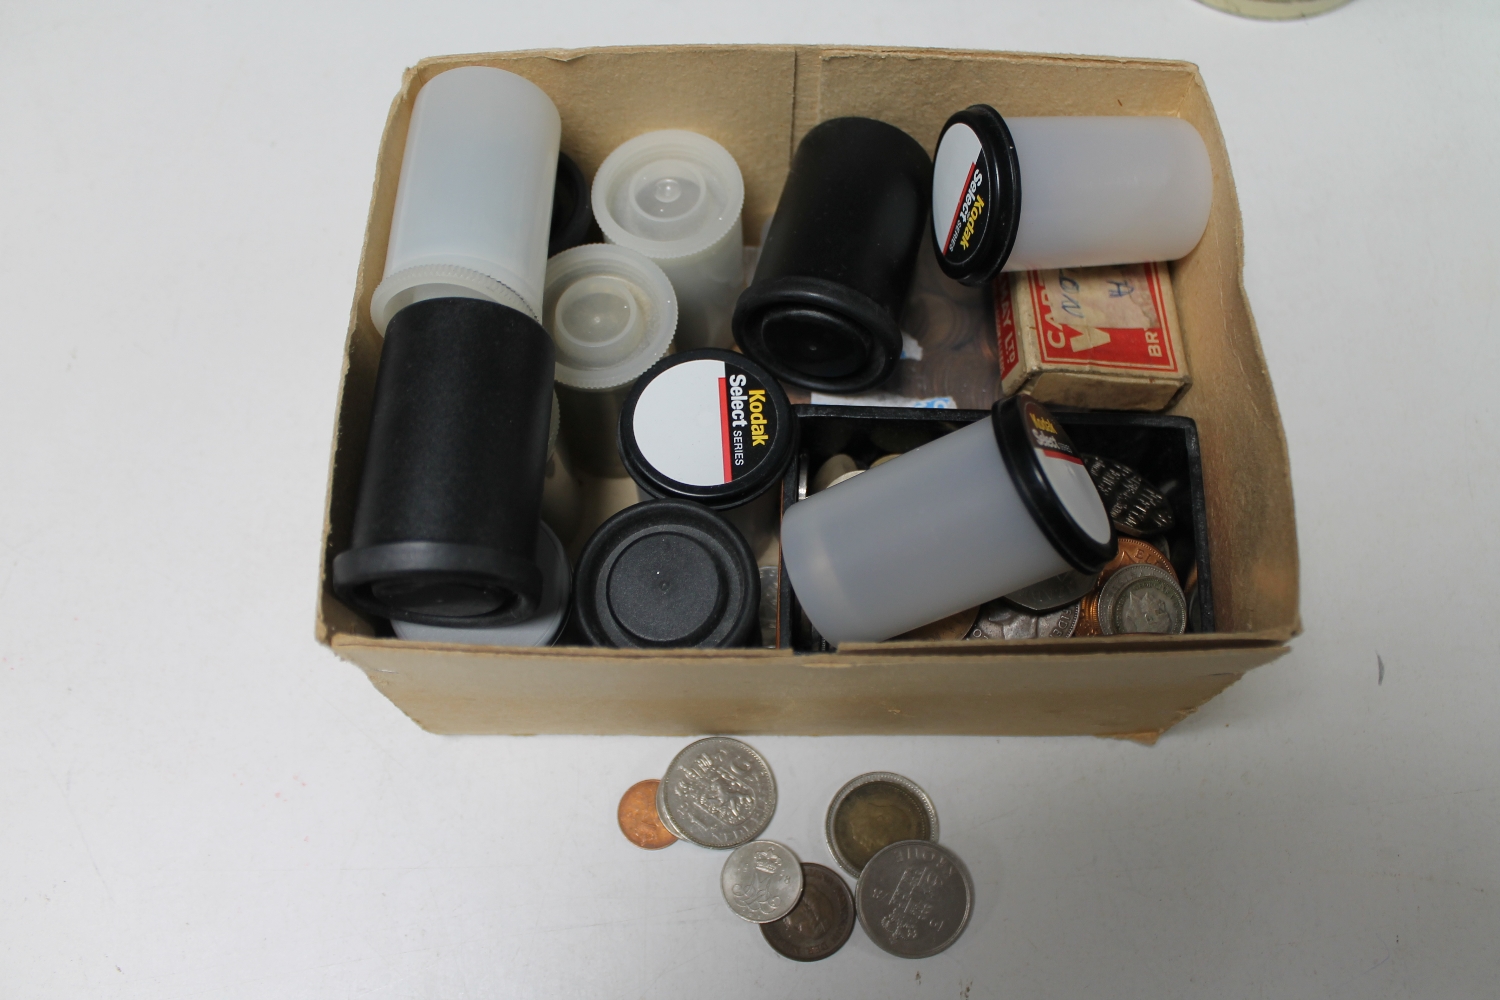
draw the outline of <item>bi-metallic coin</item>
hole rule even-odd
[[[859,921],[873,942],[888,953],[907,958],[923,958],[940,953],[952,945],[963,932],[973,908],[974,886],[965,865],[953,852],[938,844],[916,840],[893,843],[872,857],[861,872],[856,890]]]
[[[1125,464],[1097,455],[1086,454],[1081,456],[1117,531],[1123,534],[1139,537],[1164,533],[1174,525],[1175,519],[1168,500],[1135,470]]]
[[[889,772],[869,772],[850,780],[834,795],[825,817],[825,837],[830,850],[840,867],[856,878],[872,856],[891,843],[908,840],[936,841],[938,836],[938,817],[932,801],[922,789],[908,778]]]
[[[663,821],[676,836],[704,847],[728,850],[755,839],[768,826],[775,811],[777,799],[774,777],[764,759],[750,746],[729,737],[709,737],[689,745],[672,760],[658,791],[658,807]]]
[[[721,889],[726,902],[735,914],[748,921],[762,924],[781,919],[792,911],[803,891],[803,875],[800,861],[788,846],[769,840],[757,840],[741,845],[730,854],[721,872]]]
[[[1101,589],[1098,600],[1098,618],[1101,632],[1106,635],[1143,633],[1180,634],[1185,631],[1187,620],[1187,602],[1172,573],[1154,565],[1142,563],[1125,567],[1114,573]]]
[[[781,955],[797,961],[809,962],[824,959],[837,952],[849,940],[856,921],[854,896],[841,876],[825,866],[806,862],[802,864],[803,888],[801,898],[787,915],[778,920],[761,925],[761,931],[768,944]]]
[[[658,779],[646,779],[631,786],[621,798],[617,813],[618,824],[625,837],[638,847],[649,850],[658,850],[671,845],[678,839],[661,821],[656,802],[656,793],[660,783]]]

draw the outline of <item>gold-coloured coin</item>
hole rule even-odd
[[[919,627],[894,637],[891,641],[923,640],[928,641],[959,640],[965,638],[974,626],[979,612],[979,607],[973,607]]]
[[[620,801],[618,809],[618,824],[625,837],[636,846],[649,850],[662,849],[676,842],[677,838],[662,822],[656,804],[657,787],[661,782],[657,779],[647,779],[636,783],[627,790]]]
[[[840,867],[856,877],[875,853],[892,843],[908,840],[937,841],[937,815],[930,799],[920,787],[903,776],[887,772],[872,772],[860,776],[847,783],[834,797],[825,819],[825,834],[829,847]]]

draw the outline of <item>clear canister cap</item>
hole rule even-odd
[[[715,244],[731,229],[743,208],[744,182],[734,158],[718,143],[697,133],[683,130],[663,130],[642,134],[617,147],[598,168],[592,190],[593,212],[608,241],[631,248],[657,260],[699,253]]]
[[[677,301],[670,282],[658,266],[634,250],[618,245],[590,244],[565,251],[548,261],[544,298],[543,322],[556,347],[556,379],[560,384],[585,390],[606,390],[632,382],[667,352],[677,324]]]

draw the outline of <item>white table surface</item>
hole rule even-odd
[[[1366,0],[1307,23],[1250,23],[1183,0],[1014,2],[470,3],[53,4],[12,0],[0,10],[0,990],[7,998],[659,997],[1480,997],[1500,992],[1500,785],[1497,490],[1500,232],[1500,5]],[[1226,136],[1244,215],[1248,286],[1289,440],[1300,534],[1305,632],[1287,658],[1254,672],[1152,746],[1086,738],[756,738],[776,771],[783,801],[768,834],[827,864],[818,824],[830,793],[851,774],[885,768],[912,776],[937,799],[945,841],[969,861],[979,887],[974,921],[951,952],[915,963],[882,954],[860,933],[833,959],[807,967],[780,959],[718,897],[719,853],[683,846],[638,852],[614,828],[622,789],[661,770],[684,739],[439,737],[423,732],[311,637],[316,561],[341,347],[380,129],[403,68],[427,54],[547,46],[710,41],[879,43],[1173,57],[1200,63]]]

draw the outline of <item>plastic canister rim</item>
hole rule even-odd
[[[940,134],[934,159],[931,219],[933,242],[940,268],[946,275],[968,285],[982,285],[1001,271],[1013,248],[1021,216],[1022,193],[1019,157],[1009,129],[1001,115],[989,105],[977,104],[951,115]]]
[[[612,151],[596,172],[592,189],[593,214],[607,240],[661,260],[697,254],[710,248],[728,233],[740,216],[744,200],[744,180],[735,159],[719,143],[695,132],[674,129],[654,131],[634,137]]]
[[[665,357],[637,381],[620,410],[618,441],[622,463],[639,486],[652,496],[695,500],[720,511],[750,502],[780,482],[796,450],[797,423],[783,388],[769,372],[741,354],[717,349],[703,349]]]
[[[629,384],[665,354],[672,342],[678,316],[677,299],[673,287],[659,266],[639,253],[621,245],[587,244],[564,251],[548,261],[542,320],[557,350],[555,376],[559,385],[597,392]]]

